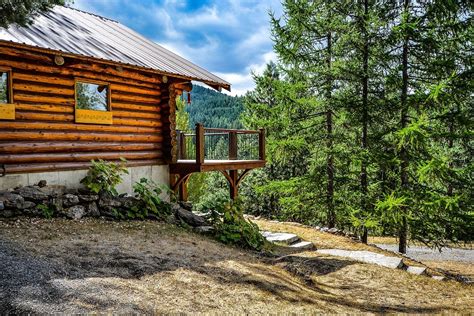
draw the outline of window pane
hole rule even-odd
[[[77,102],[76,107],[79,109],[95,110],[104,111],[108,111],[107,97],[108,91],[108,86],[88,83],[76,82],[76,88]]]
[[[8,100],[8,73],[6,72],[0,72],[0,103],[9,103]]]

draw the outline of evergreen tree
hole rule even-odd
[[[7,27],[11,24],[17,24],[21,26],[25,26],[31,23],[35,15],[41,12],[46,11],[50,9],[55,5],[63,5],[68,1],[60,0],[5,0],[0,2],[0,27]]]

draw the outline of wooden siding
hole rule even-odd
[[[175,95],[170,87],[171,79],[168,84],[162,84],[159,75],[126,68],[119,69],[110,65],[67,57],[63,66],[54,65],[54,55],[0,45],[0,67],[12,68],[13,98],[16,110],[15,121],[0,120],[0,165],[5,165],[6,173],[55,170],[81,169],[86,168],[90,159],[99,159],[116,160],[122,157],[128,160],[130,165],[166,164],[172,160],[172,140],[174,125],[174,109],[170,109],[170,105],[175,103],[169,99]],[[74,83],[76,79],[97,80],[110,83],[113,125],[86,124],[75,123],[75,102]]]

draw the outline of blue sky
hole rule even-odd
[[[232,94],[243,94],[254,86],[250,73],[252,70],[260,73],[268,61],[277,59],[272,50],[268,11],[272,11],[281,16],[281,7],[280,0],[204,0],[200,1],[172,0],[75,0],[73,6],[80,9],[107,17],[118,21],[171,50],[214,73],[232,84]]]

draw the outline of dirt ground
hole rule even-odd
[[[273,313],[454,313],[474,313],[474,288],[454,281],[439,281],[405,272],[323,255],[310,251],[287,256],[265,255],[222,245],[209,238],[170,225],[150,221],[118,222],[90,219],[79,221],[62,220],[21,219],[0,222],[0,310],[4,313],[82,313],[86,312],[151,314],[158,313],[209,313],[213,314],[232,313],[264,314]],[[333,238],[328,233],[326,239]]]

